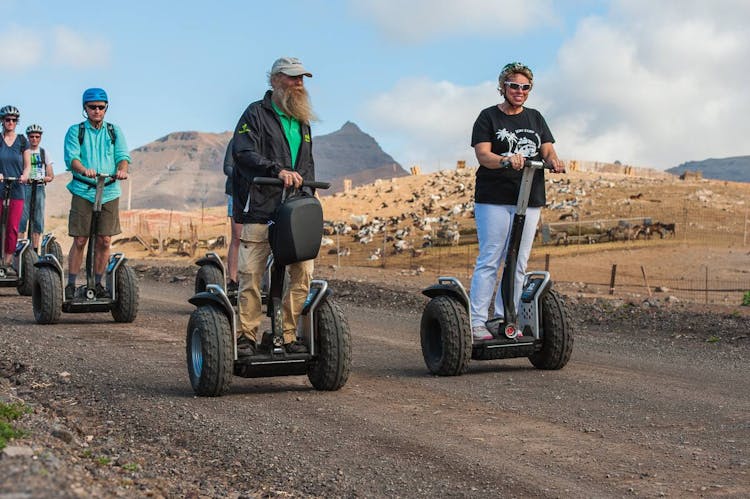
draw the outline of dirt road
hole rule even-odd
[[[220,398],[194,398],[186,373],[184,336],[189,313],[193,269],[140,272],[141,308],[135,324],[115,324],[108,314],[64,315],[57,326],[34,325],[30,299],[17,296],[14,289],[0,289],[0,402],[21,399],[35,411],[16,422],[30,434],[9,444],[15,448],[32,450],[34,455],[0,458],[0,496],[26,497],[61,496],[251,497],[255,496],[382,497],[536,497],[709,496],[746,497],[750,494],[750,364],[750,317],[735,312],[697,313],[678,307],[593,303],[570,298],[576,334],[573,358],[563,371],[536,371],[526,359],[471,363],[468,374],[450,379],[427,375],[417,337],[422,298],[418,293],[392,292],[359,284],[333,282],[353,333],[353,364],[348,384],[339,392],[315,392],[305,377],[254,379],[235,378],[228,394]]]

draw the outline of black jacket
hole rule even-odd
[[[262,100],[251,103],[240,118],[233,135],[233,147],[234,167],[232,179],[233,195],[233,220],[238,223],[266,223],[271,220],[281,200],[282,187],[251,184],[252,177],[270,177],[277,178],[282,169],[296,170],[307,181],[315,181],[310,124],[300,123],[302,141],[297,156],[296,166],[291,164],[291,152],[279,118],[272,106],[271,96],[272,91],[268,90]],[[312,189],[304,189],[311,193]]]

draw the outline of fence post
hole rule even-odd
[[[709,303],[708,292],[709,287],[708,285],[709,275],[709,271],[708,266],[706,266],[705,271],[705,303],[707,304]]]
[[[684,224],[683,233],[683,240],[687,242],[688,221],[688,210],[687,205],[685,205],[683,211],[683,226]]]
[[[646,275],[644,266],[641,266],[642,276],[643,274],[644,283],[648,293],[649,297],[652,297],[652,293],[649,286]]]
[[[615,285],[616,271],[617,265],[613,263],[611,271],[610,285],[609,294],[613,296],[615,289]]]
[[[545,267],[544,267],[546,272],[549,272],[550,266],[550,255],[551,254],[547,253],[545,255]]]

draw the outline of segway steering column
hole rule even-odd
[[[510,234],[504,270],[501,282],[501,293],[504,306],[505,318],[505,337],[514,338],[518,335],[518,315],[514,298],[515,282],[515,276],[519,250],[523,233],[530,194],[535,172],[539,169],[552,169],[551,164],[541,161],[526,159],[524,164],[520,189]],[[501,164],[506,168],[510,167],[510,161],[505,161]]]

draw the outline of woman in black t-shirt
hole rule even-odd
[[[488,319],[488,309],[501,277],[498,273],[505,256],[522,177],[521,171],[525,159],[543,159],[551,164],[556,173],[565,170],[553,147],[554,139],[542,115],[536,110],[524,107],[533,85],[533,73],[526,65],[516,62],[505,65],[500,75],[498,89],[505,99],[502,103],[482,110],[473,127],[471,143],[480,164],[476,175],[475,212],[479,251],[471,282],[470,295],[470,307],[473,337],[479,341],[493,338],[485,324]],[[525,272],[542,206],[546,203],[543,170],[537,170],[534,177],[515,274],[515,301],[518,307]],[[495,317],[504,317],[504,308],[501,293],[497,291],[495,301]],[[504,161],[510,161],[511,169],[501,166]]]

